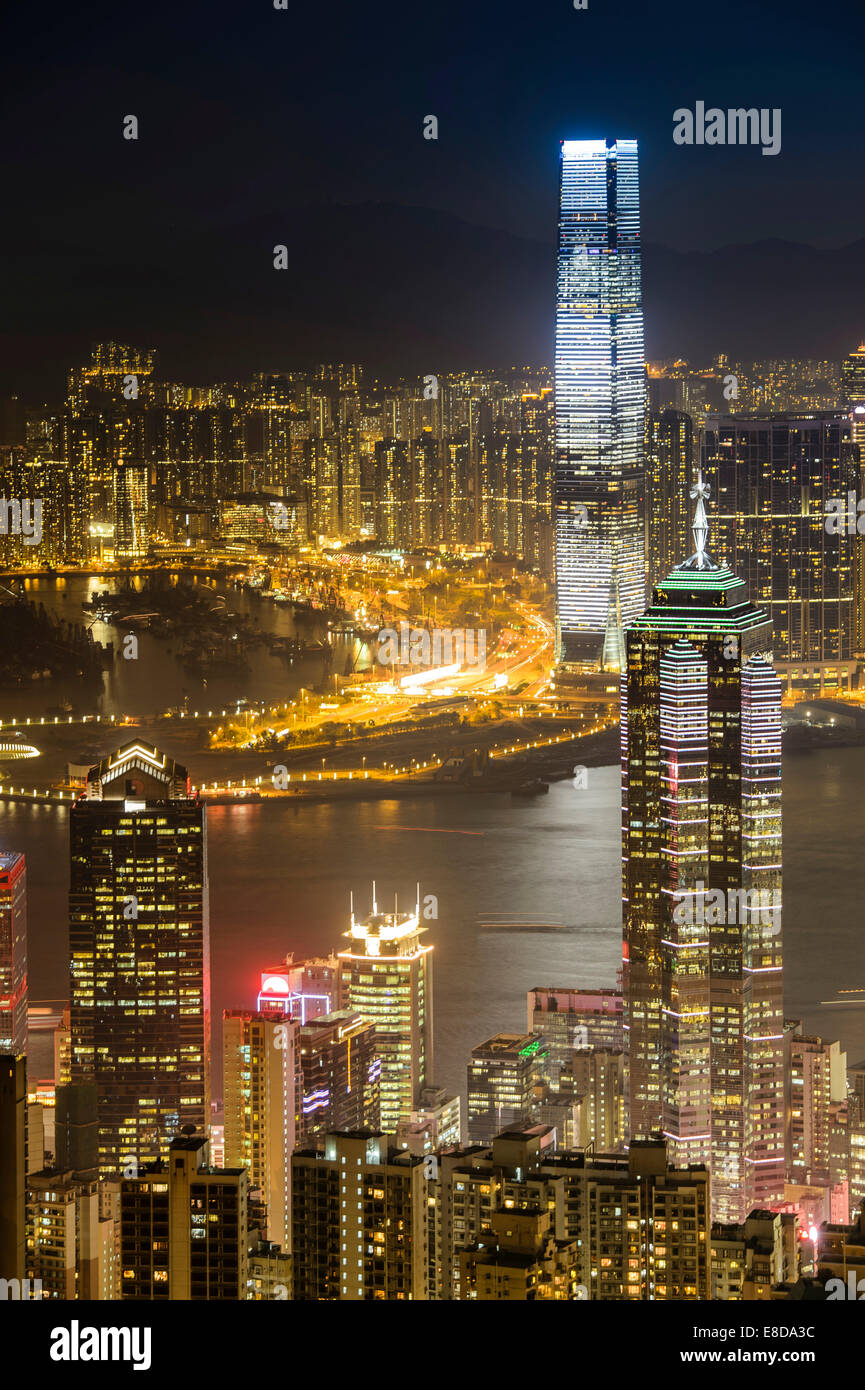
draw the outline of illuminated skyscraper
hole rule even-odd
[[[357,920],[352,908],[348,950],[339,953],[341,1008],[359,1014],[364,1022],[375,1024],[375,1048],[381,1060],[380,1121],[383,1131],[394,1134],[399,1121],[417,1107],[422,1089],[432,1081],[432,946],[421,944],[421,936],[427,929],[419,924],[419,903],[413,913],[379,913],[373,885],[373,913],[364,920]]]
[[[27,1000],[28,996],[26,902],[26,868],[24,855],[16,852],[0,852],[0,1051],[14,1054],[26,1052],[27,1034]]]
[[[655,588],[653,603],[627,634],[627,667],[622,679],[623,891],[625,1021],[629,1039],[630,1134],[644,1137],[661,1130],[670,1143],[673,1164],[708,1163],[711,1167],[714,1218],[739,1223],[754,1208],[784,1197],[784,1108],[781,919],[781,688],[771,664],[771,626],[764,611],[748,602],[745,584],[707,555],[703,482],[691,491],[698,501],[694,532],[697,552]]]
[[[191,1123],[202,1130],[209,1120],[209,935],[205,807],[190,793],[186,770],[147,743],[135,740],[102,760],[88,775],[84,796],[71,808],[70,823],[71,1082],[95,1081],[98,1095],[100,1177],[110,1177],[164,1155],[173,1136]]]
[[[645,592],[641,496],[645,397],[637,141],[567,140],[562,142],[555,365],[555,509],[558,649],[561,662],[581,668],[621,669],[624,659],[623,629],[644,610]]]

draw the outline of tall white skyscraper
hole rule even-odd
[[[558,656],[563,664],[580,669],[621,669],[624,664],[623,629],[643,612],[645,599],[644,548],[641,513],[645,393],[637,141],[567,140],[562,142],[555,363],[555,507]]]

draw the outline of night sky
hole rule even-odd
[[[633,135],[640,140],[648,351],[732,349],[807,355],[846,351],[865,320],[862,64],[865,12],[860,4],[641,4],[591,0],[585,12],[562,0],[534,3],[300,4],[276,11],[271,1],[127,5],[96,0],[86,6],[20,4],[2,16],[4,203],[0,393],[50,394],[63,368],[103,335],[157,346],[167,372],[184,378],[300,365],[323,356],[366,359],[387,369],[550,358],[559,139]],[[672,143],[673,110],[701,100],[708,105],[782,108],[782,150],[772,159],[755,147],[682,148]],[[767,300],[765,271],[748,251],[699,264],[685,254],[769,240],[810,245],[814,253],[779,246],[773,259],[784,270]],[[276,242],[290,246],[293,268],[281,277],[270,268]],[[677,276],[690,265],[704,289],[679,294]],[[745,299],[728,315],[729,284],[745,279]],[[140,119],[138,142],[121,137],[126,114]],[[439,140],[423,140],[426,114],[439,117]],[[829,254],[855,242],[845,262]],[[778,306],[804,293],[807,304]]]

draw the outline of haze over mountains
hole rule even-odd
[[[63,391],[67,366],[86,359],[91,342],[109,338],[157,348],[162,377],[187,381],[243,378],[258,370],[284,370],[318,361],[361,361],[388,377],[472,367],[552,363],[556,246],[477,226],[434,210],[381,203],[295,208],[181,240],[168,224],[163,237],[145,242],[133,227],[107,230],[104,245],[86,247],[20,220],[0,231],[4,308],[0,345],[0,395],[16,391],[28,401],[57,400]],[[776,239],[688,254],[646,243],[643,265],[647,357],[681,356],[707,363],[718,350],[740,359],[767,357],[841,357],[865,338],[865,238],[833,251]],[[273,270],[275,244],[287,245],[289,270]]]

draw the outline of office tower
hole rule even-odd
[[[244,1169],[214,1169],[209,1165],[207,1139],[202,1135],[173,1138],[166,1157],[148,1165],[138,1177],[125,1179],[121,1185],[120,1212],[122,1248],[121,1297],[125,1300],[145,1301],[170,1300],[244,1300],[247,1296],[248,1260],[248,1176]]]
[[[298,1025],[285,1015],[232,1011],[223,1012],[224,1160],[226,1167],[248,1170],[251,1189],[258,1192],[266,1212],[266,1224],[263,1235],[289,1250],[291,1225],[290,1156],[295,1146],[299,1095]]]
[[[360,1015],[349,1011],[337,1011],[312,1019],[300,1028],[297,1041],[301,1093],[297,1141],[297,1147],[311,1147],[329,1132],[378,1128],[380,1115],[380,1089],[381,1061],[376,1049],[375,1025],[363,1021]]]
[[[682,411],[666,410],[661,412],[649,411],[646,417],[646,490],[645,523],[647,580],[650,589],[687,558],[689,551],[687,492],[691,482],[695,460],[695,435],[692,417]]]
[[[295,963],[292,952],[278,965],[261,972],[261,987],[257,1001],[258,1011],[265,1012],[289,1013],[303,1024],[321,1015],[330,1013],[336,1008],[339,991],[339,962],[336,954]]]
[[[467,1298],[459,1252],[480,1243],[492,1228],[496,1212],[511,1213],[530,1206],[550,1213],[550,1232],[557,1241],[575,1242],[579,1255],[576,1278],[590,1300],[705,1300],[709,1295],[708,1229],[709,1177],[704,1167],[672,1168],[664,1141],[632,1142],[628,1154],[597,1154],[590,1151],[552,1152],[552,1134],[542,1126],[499,1134],[490,1146],[440,1155],[437,1179],[431,1184],[434,1247],[437,1253],[437,1296],[445,1300]]]
[[[76,1177],[72,1172],[57,1167],[33,1172],[28,1177],[27,1198],[27,1278],[40,1281],[42,1299],[98,1300],[101,1291],[100,1253],[99,1185],[95,1178],[87,1179]]]
[[[643,611],[645,594],[642,513],[645,377],[643,337],[637,141],[568,140],[562,141],[555,362],[555,523],[558,653],[562,663],[581,669],[621,669],[624,661],[623,629]]]
[[[786,1139],[786,1172],[791,1183],[815,1186],[830,1186],[843,1179],[833,1152],[834,1109],[847,1101],[846,1055],[837,1041],[826,1042],[820,1037],[804,1036],[799,1026],[796,1032],[785,1037]]]
[[[150,539],[149,469],[142,460],[119,460],[114,469],[114,546],[116,559],[138,559],[146,556]]]
[[[293,1299],[305,1301],[429,1300],[430,1294],[428,1263],[429,1213],[424,1158],[393,1149],[386,1134],[362,1131],[326,1135],[324,1152],[299,1150],[292,1159],[293,1219]]]
[[[765,608],[772,622],[778,673],[790,683],[843,684],[852,678],[856,619],[855,584],[855,535],[833,533],[828,523],[831,499],[844,499],[857,488],[858,477],[850,418],[837,413],[710,417],[706,424],[702,470],[718,501],[713,522],[714,548],[719,562],[744,578],[753,601]]]
[[[27,1042],[27,1013],[28,991],[27,957],[26,882],[25,856],[21,853],[0,851],[0,1052],[25,1053]]]
[[[26,1128],[27,1106],[26,1061],[24,1056],[0,1051],[0,1280],[23,1280],[25,1276],[26,1225],[27,1135]]]
[[[842,364],[842,399],[848,408],[852,443],[858,454],[858,462],[855,467],[856,481],[854,485],[856,504],[865,496],[865,343],[846,357]],[[865,524],[861,520],[861,513],[856,514],[857,535],[850,538],[854,556],[854,609],[853,652],[861,655],[865,650],[865,533]],[[848,499],[846,520],[849,527],[851,508]]]
[[[110,1177],[164,1154],[171,1138],[189,1123],[203,1128],[209,1120],[209,1058],[210,1038],[209,931],[205,808],[196,796],[190,795],[187,770],[150,745],[136,739],[106,757],[88,773],[85,792],[70,812],[71,1081],[95,1081],[98,1092],[100,1177]]]
[[[415,1154],[428,1154],[459,1145],[461,1138],[461,1102],[459,1096],[449,1096],[444,1089],[431,1086],[422,1089],[419,1106],[410,1113],[409,1117],[399,1122],[396,1133],[396,1145]]]
[[[740,1222],[752,1210],[784,1196],[783,1041],[781,923],[781,689],[767,657],[772,639],[766,612],[748,601],[744,583],[706,553],[705,485],[700,480],[691,491],[696,498],[695,554],[655,588],[653,604],[629,629],[621,698],[623,810],[623,893],[625,1025],[628,1031],[630,1131],[633,1136],[667,1135],[675,1164],[706,1163],[711,1167],[714,1220]]]
[[[533,1088],[546,1060],[547,1053],[544,1041],[531,1033],[522,1035],[499,1033],[473,1049],[467,1071],[467,1110],[469,1143],[491,1143],[494,1136],[506,1129],[519,1129],[531,1122]]]
[[[98,1176],[99,1152],[98,1092],[95,1083],[57,1085],[55,1092],[55,1116],[54,1167],[62,1171],[70,1171],[75,1178],[90,1179]]]
[[[531,1204],[521,1208],[499,1211],[492,1215],[490,1228],[483,1232],[478,1242],[459,1253],[463,1299],[472,1300],[521,1301],[579,1301],[583,1295],[578,1281],[579,1254],[576,1240],[557,1240],[552,1232],[550,1213]]]
[[[624,1049],[622,992],[606,988],[582,990],[552,986],[531,988],[527,994],[527,1030],[544,1038],[549,1055],[548,1064],[555,1080],[559,1069],[569,1066],[574,1050],[604,1048],[618,1053]]]
[[[412,913],[400,913],[395,905],[393,913],[378,912],[374,884],[372,914],[363,921],[356,918],[352,906],[348,949],[339,953],[340,973],[340,1007],[375,1025],[375,1048],[381,1060],[380,1123],[385,1132],[393,1134],[400,1119],[408,1115],[416,1105],[422,1089],[431,1082],[433,1035],[432,972],[432,947],[420,942],[426,928],[420,925],[419,901]]]

